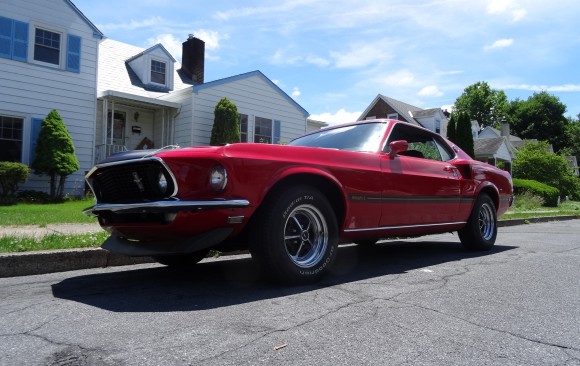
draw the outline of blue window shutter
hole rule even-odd
[[[279,120],[274,120],[274,131],[273,142],[274,144],[278,144],[280,142],[281,136],[281,121]]]
[[[37,144],[37,140],[39,135],[43,119],[37,118],[32,118],[31,123],[30,143],[29,158],[29,166],[34,161],[36,153],[35,150]]]
[[[77,36],[71,35],[69,33],[67,44],[67,71],[79,73],[80,71],[80,62],[81,42],[81,38]]]
[[[7,58],[11,58],[12,54],[13,25],[14,21],[11,19],[3,17],[0,17],[0,57]]]
[[[27,61],[28,41],[28,23],[18,21],[14,21],[14,29],[13,48],[12,59],[25,62]]]

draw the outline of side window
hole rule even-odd
[[[430,133],[417,128],[402,124],[396,124],[388,139],[387,144],[384,149],[385,152],[390,152],[390,148],[388,144],[393,141],[402,140],[406,140],[408,143],[408,150],[399,154],[400,155],[442,161],[447,161],[451,159],[453,155],[449,148],[446,148],[441,141]]]

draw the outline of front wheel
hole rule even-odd
[[[465,227],[459,230],[458,234],[461,242],[464,247],[471,250],[488,250],[492,248],[495,242],[497,234],[497,221],[495,205],[493,201],[489,195],[482,193],[477,199],[472,212]]]
[[[325,196],[315,189],[307,186],[292,187],[281,194],[266,201],[253,225],[251,236],[251,253],[261,266],[267,276],[279,282],[290,284],[301,284],[315,282],[327,273],[336,256],[338,245],[338,230],[337,219],[331,206]]]

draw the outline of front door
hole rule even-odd
[[[107,145],[111,145],[124,146],[125,144],[126,112],[116,111],[114,113],[114,118],[111,118],[113,113],[109,110],[107,120]]]

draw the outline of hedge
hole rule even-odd
[[[533,180],[519,179],[515,178],[513,179],[514,193],[517,196],[524,192],[528,192],[534,195],[542,197],[544,201],[544,206],[554,207],[558,206],[558,200],[560,193],[559,189],[537,181]]]
[[[29,173],[29,168],[24,164],[15,162],[1,161],[0,164],[0,196],[4,197],[9,196],[14,196],[18,188],[18,183],[24,183],[28,177]]]

